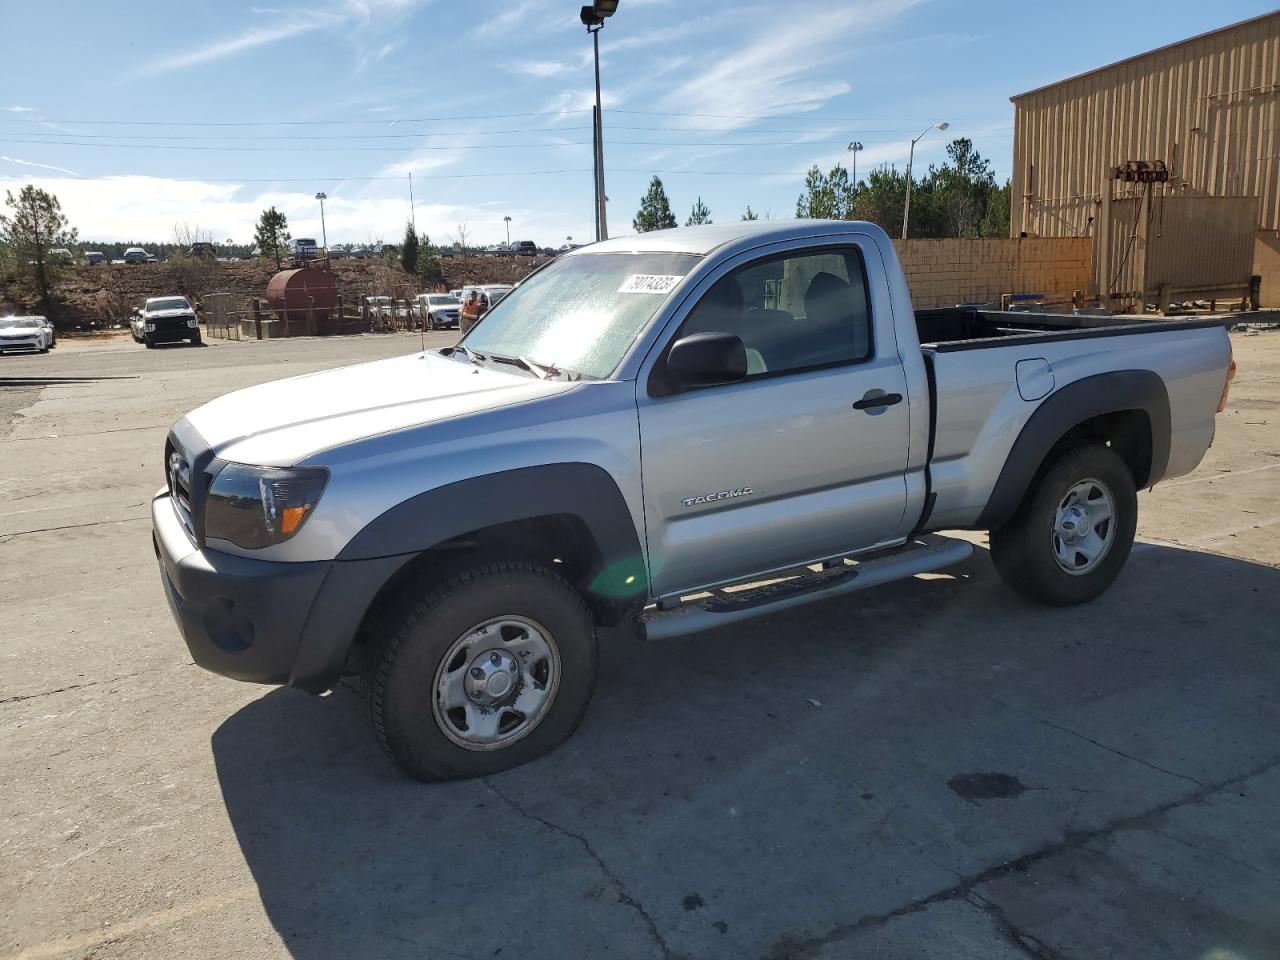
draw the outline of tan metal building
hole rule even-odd
[[[1171,287],[1174,296],[1234,297],[1250,273],[1262,274],[1262,302],[1280,307],[1280,10],[1136,56],[1011,98],[1015,108],[1011,235],[1095,237],[1095,283],[1100,293],[1122,300],[1151,299],[1159,288]]]

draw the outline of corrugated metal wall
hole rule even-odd
[[[1280,16],[1277,12],[1016,97],[1011,213],[1012,235],[1067,236],[1094,235],[1106,169],[1128,160],[1164,160],[1171,173],[1170,184],[1153,186],[1153,199],[1165,195],[1258,197],[1258,230],[1280,230]],[[1116,196],[1136,195],[1143,189],[1138,184],[1115,184]]]

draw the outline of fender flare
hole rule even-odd
[[[577,519],[583,525],[594,543],[596,557],[576,585],[605,622],[617,622],[642,608],[648,598],[649,580],[646,561],[632,516],[614,478],[602,468],[590,463],[570,462],[519,468],[470,478],[426,491],[389,509],[366,525],[338,554],[338,561],[363,560],[422,552],[465,534],[506,523],[555,516]]]
[[[1135,484],[1140,488],[1151,486],[1162,479],[1167,469],[1170,446],[1171,422],[1167,389],[1161,377],[1150,370],[1125,370],[1094,375],[1071,382],[1048,396],[1028,419],[1013,445],[986,505],[975,524],[976,529],[992,529],[1000,527],[1014,515],[1044,462],[1057,443],[1073,428],[1097,416],[1132,410],[1146,412],[1151,434],[1151,466],[1147,477],[1135,477]]]

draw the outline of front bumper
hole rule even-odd
[[[31,337],[29,338],[0,338],[0,352],[17,350],[32,351],[41,351],[44,347],[44,341],[42,337]]]
[[[196,547],[179,520],[167,491],[152,500],[153,543],[168,604],[195,663],[207,670],[241,681],[290,685],[316,693],[329,688],[343,675],[355,635],[366,611],[387,579],[410,557],[401,556],[349,562],[327,561],[294,563],[259,560]]]
[[[175,325],[169,325],[161,326],[157,323],[157,329],[149,331],[144,330],[145,337],[150,339],[154,342],[160,343],[177,342],[192,339],[199,336],[200,332],[199,327],[189,327],[184,322],[181,326]]]

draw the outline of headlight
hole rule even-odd
[[[148,332],[154,332],[155,328],[155,324],[147,321],[144,325],[144,329]]]
[[[304,468],[286,469],[229,463],[216,476],[210,486],[205,508],[204,527],[206,537],[224,539],[247,549],[258,549],[288,540],[299,531],[313,510],[327,483],[328,471],[322,468]]]
[[[191,317],[187,319],[187,326],[190,328],[194,328],[198,327],[198,319],[195,317]]]

